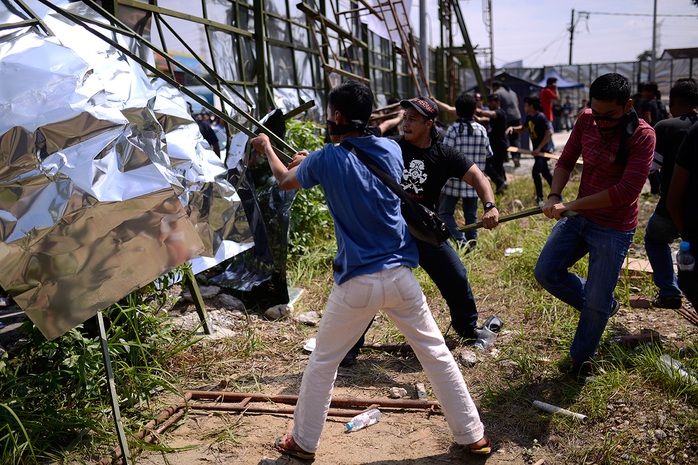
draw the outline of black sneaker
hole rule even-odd
[[[616,315],[620,308],[620,302],[616,299],[615,298],[612,304],[612,307],[611,311],[609,315],[609,318],[612,317]]]
[[[353,365],[356,363],[356,359],[358,355],[358,352],[352,351],[350,350],[344,357],[338,366],[343,367],[348,367]]]
[[[465,345],[471,345],[475,343],[480,336],[482,329],[476,327],[466,331],[460,332],[458,334],[461,339],[461,343]]]
[[[589,380],[589,378],[593,377],[593,366],[591,361],[586,361],[582,363],[573,362],[570,370],[570,374],[578,383],[583,384]]]
[[[652,307],[671,309],[678,309],[682,307],[682,296],[667,296],[659,295],[652,300]]]

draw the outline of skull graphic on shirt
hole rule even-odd
[[[403,186],[406,190],[410,190],[417,194],[423,191],[422,185],[427,179],[427,175],[425,172],[425,164],[423,160],[412,160],[407,168],[403,172]]]

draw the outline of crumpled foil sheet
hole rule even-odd
[[[182,95],[162,81],[151,82],[140,66],[85,29],[32,2],[28,2],[56,36],[46,35],[37,26],[0,30],[0,238],[0,283],[49,340],[56,338],[137,289],[149,283],[191,258],[196,272],[255,245],[241,203],[232,185],[226,179],[226,169],[215,153],[201,148],[198,127],[187,113]],[[24,20],[13,13],[0,4],[0,19],[3,24]],[[90,11],[83,3],[58,2],[89,16]]]

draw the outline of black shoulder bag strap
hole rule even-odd
[[[413,237],[428,243],[438,246],[445,241],[451,236],[449,230],[437,214],[425,207],[414,199],[366,153],[349,142],[342,142],[341,145],[352,153],[361,161],[365,164],[370,171],[376,176],[392,191],[396,194],[401,201],[401,212]]]
[[[405,203],[411,205],[412,208],[418,208],[419,203],[415,200],[388,174],[369,156],[362,150],[358,148],[353,144],[343,140],[340,145],[347,149],[366,165],[369,170],[376,176]]]

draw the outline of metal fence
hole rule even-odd
[[[361,46],[348,46],[337,58],[342,69],[356,73],[368,80],[376,96],[378,105],[384,105],[390,97],[407,98],[420,94],[410,70],[408,52],[391,40],[379,35],[366,24],[366,19],[371,13],[363,0],[309,0],[301,4],[284,0],[249,1],[245,0],[149,0],[102,0],[106,9],[114,9],[121,20],[168,53],[182,52],[202,61],[212,69],[219,79],[232,89],[238,104],[246,104],[250,111],[262,115],[274,107],[289,112],[306,102],[314,101],[317,105],[304,113],[307,119],[324,121],[325,96],[332,82],[321,58],[337,47],[342,38],[330,37],[326,42],[305,11],[333,19]],[[450,97],[476,85],[476,77],[463,58],[461,44],[442,43],[429,49],[429,86],[432,94],[441,100],[448,101]],[[531,68],[506,69],[509,74],[537,83],[553,68],[564,79],[583,83],[585,88],[564,92],[577,102],[585,97],[589,85],[598,76],[608,72],[619,72],[636,84],[648,79],[649,66],[648,62],[626,62]],[[679,78],[697,76],[698,64],[691,59],[668,59],[656,61],[655,79],[663,95],[667,95],[672,83]],[[170,70],[182,84],[188,84],[186,76],[176,70]],[[439,8],[448,8],[448,2],[442,1]],[[451,50],[459,48],[462,52],[452,55]]]

